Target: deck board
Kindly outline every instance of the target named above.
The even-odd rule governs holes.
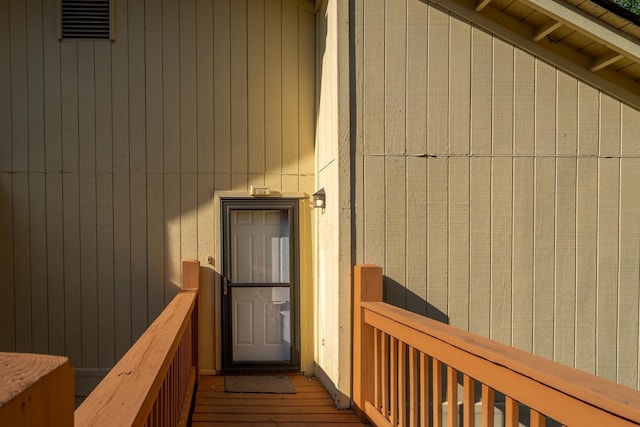
[[[229,425],[234,427],[251,426],[284,426],[288,427],[303,426],[350,426],[363,425],[353,411],[337,409],[333,399],[317,379],[300,376],[291,376],[296,394],[225,393],[224,388],[224,376],[202,376],[199,383],[191,426],[201,427]]]

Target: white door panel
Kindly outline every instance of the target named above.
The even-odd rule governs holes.
[[[231,262],[231,283],[288,283],[290,279],[289,234],[288,216],[286,211],[280,210],[257,210],[255,211],[232,211],[231,226],[232,257]]]
[[[290,361],[291,355],[290,318],[290,297],[289,288],[273,287],[235,287],[232,292],[233,320],[232,324],[233,338],[233,361]]]
[[[290,244],[290,224],[289,211],[285,209],[251,210],[239,210],[230,211],[229,241],[230,245],[230,275],[229,280],[232,286],[230,298],[231,322],[231,362],[291,362],[291,289],[289,288],[291,275]],[[262,286],[250,286],[255,283]],[[274,284],[281,284],[287,286],[278,286]]]

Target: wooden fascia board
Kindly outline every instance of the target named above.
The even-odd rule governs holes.
[[[640,62],[640,44],[625,34],[613,28],[608,26],[596,18],[578,9],[571,8],[554,0],[519,0],[523,3],[569,27],[590,37],[608,47],[635,61]]]
[[[555,67],[559,68],[579,79],[588,82],[620,100],[636,108],[640,108],[640,85],[618,73],[605,69],[596,73],[589,71],[592,59],[560,43],[552,43],[545,38],[538,42],[533,41],[534,30],[525,24],[498,11],[490,5],[485,8],[482,14],[474,10],[476,0],[431,0],[432,4],[437,5],[508,42],[515,45]]]

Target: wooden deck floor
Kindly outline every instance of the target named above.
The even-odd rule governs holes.
[[[351,427],[363,425],[352,410],[337,410],[333,400],[318,380],[302,376],[291,376],[297,394],[225,393],[224,388],[224,376],[201,376],[198,388],[192,422],[192,427],[225,426],[237,427],[248,426],[283,426],[288,427],[303,426],[307,427],[320,426],[340,426]]]

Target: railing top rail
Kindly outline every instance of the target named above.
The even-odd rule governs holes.
[[[114,367],[75,412],[75,426],[116,425],[135,425],[150,407],[171,361],[171,356],[175,351],[187,326],[197,298],[197,290],[186,290],[177,294],[169,304],[132,347]]]
[[[432,338],[479,359],[505,368],[566,395],[579,400],[591,406],[638,424],[640,424],[640,392],[602,378],[560,364],[538,356],[425,317],[382,302],[370,302],[362,301],[361,306],[365,311],[365,322],[376,328],[380,326],[384,329],[385,319],[393,323],[393,329],[386,332],[393,336],[399,336],[398,331],[403,328],[408,328],[407,336]],[[414,343],[405,341],[409,345],[428,353],[424,340],[416,339]],[[385,322],[388,330],[391,323]]]

